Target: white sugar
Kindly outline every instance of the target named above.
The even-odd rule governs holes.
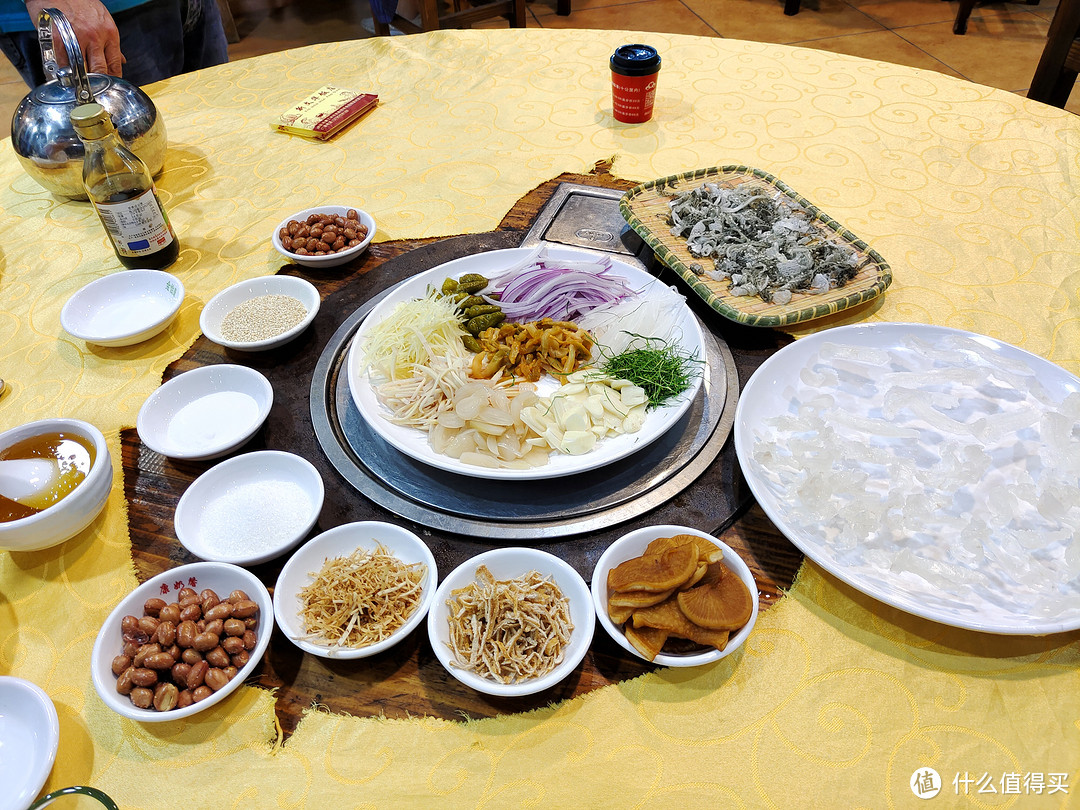
[[[205,507],[199,522],[200,540],[206,551],[216,556],[229,559],[242,559],[257,556],[283,546],[297,537],[309,520],[313,504],[304,489],[294,482],[266,480],[249,482],[231,486]]]

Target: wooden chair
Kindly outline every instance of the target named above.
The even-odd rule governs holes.
[[[396,14],[390,24],[379,22],[372,11],[375,35],[385,36],[390,34],[390,25],[406,33],[412,34],[444,29],[467,28],[478,22],[498,17],[505,17],[509,22],[510,27],[526,27],[525,0],[500,0],[462,9],[460,0],[453,0],[452,6],[448,10],[440,11],[440,0],[421,0],[421,20],[419,25]],[[569,14],[569,0],[560,0],[560,4],[565,1]]]
[[[968,20],[978,0],[961,0],[957,15],[954,22],[953,31],[955,35],[962,35],[966,33]],[[1039,0],[1025,0],[1027,5],[1038,5]]]
[[[1060,0],[1049,30],[1047,41],[1027,94],[1028,98],[1064,108],[1080,71],[1080,0]]]

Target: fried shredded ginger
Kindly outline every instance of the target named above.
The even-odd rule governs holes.
[[[509,684],[540,677],[550,672],[562,661],[573,630],[568,600],[553,580],[533,571],[511,580],[496,580],[487,567],[481,564],[476,571],[476,582],[452,591],[447,603],[449,610],[449,646],[456,659],[456,665],[503,684]]]
[[[309,574],[314,580],[299,592],[301,606],[300,617],[310,640],[336,647],[361,648],[383,641],[404,624],[420,604],[428,567],[422,562],[404,563],[380,543],[374,550],[358,549],[349,556],[327,559],[319,572]]]

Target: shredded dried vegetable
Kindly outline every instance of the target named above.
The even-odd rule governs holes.
[[[404,624],[420,604],[427,571],[425,563],[405,563],[380,543],[374,550],[358,549],[349,556],[327,559],[319,572],[310,574],[314,581],[299,591],[301,621],[311,640],[337,647],[359,648],[382,642]]]
[[[688,250],[694,257],[714,259],[714,269],[706,272],[699,265],[691,267],[717,280],[730,279],[732,295],[755,295],[767,302],[782,304],[790,303],[793,293],[821,293],[844,285],[858,273],[859,255],[847,245],[822,238],[807,212],[779,191],[772,195],[742,185],[728,187],[715,183],[705,183],[699,187],[678,195],[670,202],[671,234],[686,238]]]
[[[496,580],[487,567],[481,564],[476,571],[476,582],[452,591],[447,603],[449,610],[449,645],[458,666],[505,685],[540,677],[550,672],[562,661],[573,631],[568,600],[553,580],[533,571],[511,580]]]

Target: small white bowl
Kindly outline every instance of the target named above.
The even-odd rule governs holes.
[[[259,277],[237,283],[221,291],[210,300],[203,309],[200,316],[200,329],[207,338],[217,344],[227,348],[251,352],[263,351],[279,347],[299,336],[313,321],[320,307],[320,297],[317,289],[310,282],[293,276],[277,275]],[[297,299],[307,308],[307,314],[302,321],[284,332],[266,339],[245,342],[226,339],[221,333],[222,321],[233,309],[248,300],[265,295],[286,295]]]
[[[245,565],[251,565],[272,559],[291,549],[309,533],[319,516],[324,498],[324,486],[320,474],[310,462],[295,454],[279,451],[256,451],[231,458],[207,470],[190,485],[178,502],[174,517],[175,530],[180,543],[193,554],[203,559]]]
[[[592,596],[596,615],[600,623],[618,645],[639,658],[648,660],[630,644],[622,630],[611,621],[607,609],[609,590],[607,584],[608,571],[625,561],[643,554],[650,543],[658,538],[689,534],[708,540],[723,551],[723,562],[728,569],[738,575],[750,592],[753,604],[751,616],[745,625],[731,636],[723,652],[713,649],[697,653],[677,654],[659,653],[652,663],[673,667],[692,667],[710,663],[728,656],[740,647],[752,630],[758,615],[758,590],[750,569],[733,549],[713,536],[689,527],[669,525],[657,525],[636,530],[620,537],[610,545],[597,562],[592,579]]]
[[[237,689],[260,661],[268,645],[274,626],[272,601],[266,588],[256,576],[235,565],[213,562],[201,562],[182,566],[159,574],[136,588],[119,603],[100,628],[92,652],[91,664],[92,678],[96,690],[106,705],[124,717],[143,722],[165,722],[185,718],[216,704]],[[164,712],[136,707],[129,698],[116,692],[116,678],[111,669],[113,659],[122,652],[123,644],[121,622],[127,614],[142,618],[144,602],[151,598],[160,598],[166,601],[176,601],[175,592],[188,586],[197,591],[212,589],[224,600],[233,590],[243,590],[258,606],[257,642],[248,662],[227,685],[204,700],[184,708]]]
[[[536,549],[515,547],[488,551],[466,561],[448,575],[440,585],[428,615],[428,633],[436,656],[449,673],[463,684],[482,693],[503,697],[515,697],[533,694],[554,686],[570,675],[583,659],[591,643],[595,625],[594,612],[587,584],[569,564],[554,555]],[[545,576],[551,576],[569,602],[573,632],[562,662],[544,676],[513,684],[503,684],[467,670],[454,663],[454,656],[449,646],[448,600],[452,591],[476,581],[476,571],[480,565],[485,565],[497,580],[507,580],[535,571]]]
[[[296,551],[281,571],[274,589],[274,612],[279,628],[300,649],[320,657],[338,659],[357,659],[381,653],[398,643],[422,623],[434,601],[438,576],[436,561],[428,546],[416,535],[400,526],[376,521],[343,524],[317,536]],[[303,638],[306,634],[299,614],[300,606],[299,591],[313,581],[327,559],[349,556],[359,549],[374,550],[380,543],[405,564],[421,562],[427,566],[421,601],[407,621],[385,640],[363,648],[334,647]]]
[[[273,245],[278,252],[290,261],[304,266],[316,268],[328,268],[342,265],[358,257],[370,244],[376,232],[376,225],[372,216],[365,211],[354,206],[324,205],[305,209],[287,217],[276,226],[271,237]],[[325,214],[344,217],[350,208],[357,210],[359,222],[367,227],[368,232],[361,244],[334,254],[322,256],[305,256],[297,255],[287,250],[282,246],[279,233],[292,220],[303,222],[312,214]]]
[[[59,741],[59,724],[54,704],[43,690],[27,680],[10,676],[0,676],[0,785],[4,786],[0,800],[0,810],[22,810],[31,804],[46,782],[55,760]]]
[[[267,418],[273,402],[273,389],[266,377],[256,370],[241,365],[220,364],[195,369],[176,376],[151,394],[140,409],[137,419],[137,428],[140,438],[147,447],[170,458],[189,460],[205,460],[220,457],[240,447],[252,437]]]
[[[135,269],[114,273],[92,281],[72,295],[61,310],[61,326],[72,336],[100,346],[115,347],[131,345],[148,339],[165,329],[178,312],[184,297],[184,287],[180,280],[169,273],[157,270]]]
[[[82,437],[94,450],[94,460],[87,476],[72,492],[55,504],[37,513],[21,519],[0,523],[0,550],[13,551],[32,551],[47,548],[66,541],[83,530],[97,517],[107,502],[113,479],[113,469],[109,452],[104,436],[94,425],[78,419],[54,418],[27,423],[0,434],[0,452],[19,441],[46,433],[69,433]]]

